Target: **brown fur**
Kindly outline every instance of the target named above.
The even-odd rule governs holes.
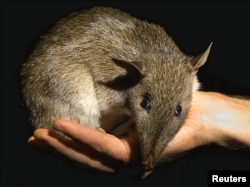
[[[97,7],[92,9],[75,12],[60,20],[42,37],[37,46],[24,64],[21,73],[22,77],[23,95],[31,115],[33,128],[51,128],[54,120],[60,118],[68,119],[93,128],[101,127],[107,131],[119,135],[124,132],[126,128],[120,128],[119,132],[111,130],[118,127],[129,119],[131,125],[135,122],[140,139],[143,164],[145,170],[150,170],[158,163],[159,155],[167,144],[176,133],[182,124],[188,112],[193,92],[199,87],[195,75],[200,66],[204,64],[210,51],[210,47],[202,54],[195,58],[186,55],[181,52],[173,41],[160,26],[136,19],[128,14],[115,9],[104,7]],[[140,105],[145,95],[150,95],[150,108],[146,110]],[[179,104],[182,109],[181,114],[175,117],[174,112]]]

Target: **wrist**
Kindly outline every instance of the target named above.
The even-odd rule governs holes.
[[[198,95],[198,99],[201,103],[196,104],[200,107],[200,122],[202,125],[202,129],[201,138],[206,139],[207,143],[214,143],[218,144],[222,146],[230,147],[229,140],[236,141],[250,147],[250,104],[250,100],[246,100],[237,98],[235,98],[220,94],[211,92],[199,92]]]
[[[228,118],[223,121],[224,120],[219,121],[222,123],[220,125],[223,129],[224,135],[225,133],[225,138],[224,142],[226,146],[231,146],[229,142],[234,141],[235,141],[246,146],[250,147],[250,100],[236,98],[225,96],[227,100],[228,104]]]

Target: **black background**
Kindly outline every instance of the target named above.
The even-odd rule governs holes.
[[[207,186],[207,170],[250,170],[250,152],[242,150],[230,150],[214,146],[203,147],[193,150],[169,163],[164,164],[149,177],[142,181],[134,178],[127,172],[123,172],[113,175],[99,173],[77,168],[64,160],[41,151],[30,148],[26,144],[26,140],[31,134],[26,111],[21,100],[19,84],[19,69],[21,64],[26,58],[35,42],[41,34],[59,18],[75,10],[91,7],[97,5],[108,5],[126,11],[139,18],[162,25],[173,38],[182,50],[189,55],[196,55],[205,50],[212,41],[213,45],[208,61],[205,66],[201,68],[198,74],[204,90],[211,90],[229,94],[250,95],[250,46],[250,31],[249,27],[250,19],[250,2],[216,2],[212,3],[206,2],[166,2],[148,1],[144,2],[136,1],[81,1],[41,2],[9,1],[1,3],[1,167],[1,186],[74,186],[98,186],[107,184],[113,186],[177,186],[190,185]]]

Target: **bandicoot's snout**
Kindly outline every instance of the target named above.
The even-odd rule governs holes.
[[[154,162],[155,158],[154,160],[154,155],[151,154],[146,158],[147,159],[142,162],[143,169],[146,171],[151,170],[154,168]]]
[[[150,175],[152,172],[157,162],[157,159],[153,152],[151,152],[142,162],[142,168],[141,179],[143,179]]]

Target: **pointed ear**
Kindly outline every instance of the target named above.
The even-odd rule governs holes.
[[[143,66],[142,62],[136,61],[127,61],[114,58],[112,58],[112,61],[117,65],[125,69],[126,69],[127,73],[130,75],[137,77],[139,76],[139,77],[143,75],[142,70],[143,70]]]
[[[213,43],[211,43],[207,49],[206,51],[199,55],[193,58],[190,63],[192,66],[194,71],[197,71],[200,67],[204,65],[207,60],[208,56],[210,52],[211,47]]]
[[[102,84],[106,86],[115,90],[125,90],[130,88],[137,84],[143,77],[143,72],[142,74],[143,67],[142,63],[137,61],[126,61],[114,58],[112,58],[112,61],[117,65],[120,67],[124,68],[127,72],[127,74],[125,75],[121,75],[117,77],[113,80],[106,82],[102,82]]]

